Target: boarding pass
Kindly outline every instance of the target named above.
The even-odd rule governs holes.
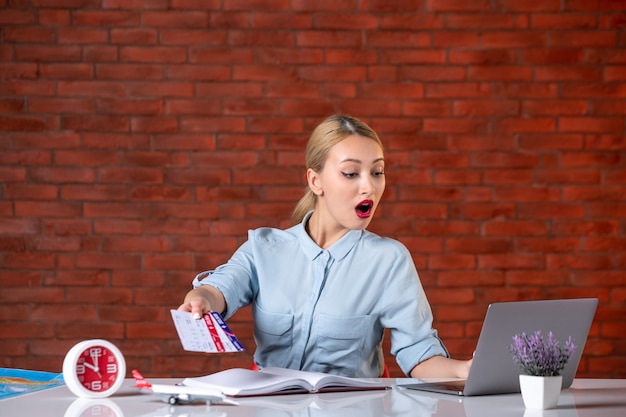
[[[173,320],[184,350],[188,351],[212,353],[233,352],[243,351],[244,348],[232,331],[229,328],[220,314],[216,312],[207,313],[200,319],[193,318],[191,313],[177,310],[171,310]]]

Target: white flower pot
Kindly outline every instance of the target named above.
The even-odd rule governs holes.
[[[520,374],[519,379],[521,392],[525,407],[532,409],[549,409],[556,408],[559,398],[562,386],[562,376],[551,376],[545,377]]]

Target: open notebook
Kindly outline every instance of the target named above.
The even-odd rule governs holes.
[[[405,388],[467,396],[520,392],[519,381],[520,368],[513,360],[509,349],[514,335],[523,332],[530,334],[540,329],[545,336],[551,331],[562,344],[570,335],[577,348],[562,373],[563,379],[562,385],[564,389],[570,386],[575,376],[598,302],[596,298],[584,299],[571,299],[505,302],[494,303],[489,306],[478,341],[472,366],[467,380],[458,380],[427,382],[406,380],[397,385]]]

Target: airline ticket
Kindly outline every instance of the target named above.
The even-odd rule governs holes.
[[[219,313],[215,312],[206,313],[201,319],[194,319],[189,312],[174,310],[170,310],[173,320],[184,350],[196,352],[216,353],[244,351],[244,348]]]

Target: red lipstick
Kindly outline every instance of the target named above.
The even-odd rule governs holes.
[[[367,218],[372,214],[373,204],[373,200],[364,200],[359,203],[356,207],[355,209],[356,215],[360,218]]]

